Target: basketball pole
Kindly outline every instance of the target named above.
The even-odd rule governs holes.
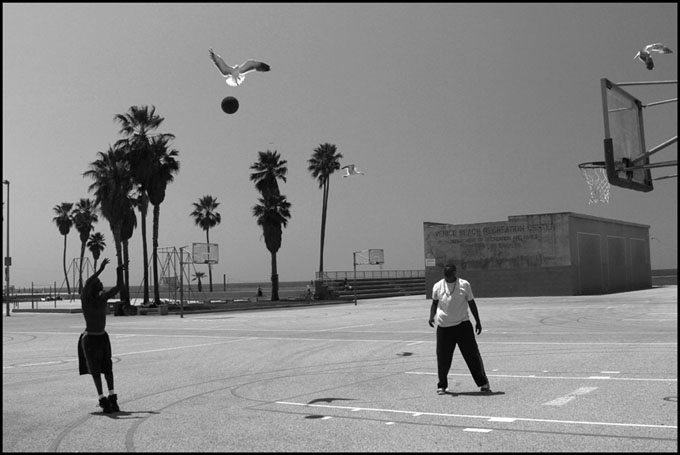
[[[648,85],[652,85],[673,84],[677,84],[678,80],[667,80],[665,81],[646,81],[632,82],[628,82],[614,83],[615,85],[620,86],[625,86]]]
[[[10,184],[9,180],[5,179],[2,183],[7,185],[7,219],[6,234],[7,238],[6,253],[4,264],[5,268],[6,289],[6,314],[9,318],[10,314],[10,274],[11,258],[9,248],[10,250],[10,238],[9,234],[10,220],[10,200],[9,198]]]
[[[643,161],[650,156],[671,145],[679,140],[677,134],[676,136],[660,144],[638,157],[632,160],[632,165]]]
[[[184,250],[183,252],[184,247],[180,247],[180,256],[179,260],[180,270],[180,317],[183,318],[183,280],[184,270],[183,268],[184,264],[183,259]]]
[[[353,279],[354,285],[353,293],[354,297],[354,303],[355,307],[357,305],[356,276],[356,252],[353,252],[353,267],[354,275]]]

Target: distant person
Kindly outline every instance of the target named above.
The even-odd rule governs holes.
[[[109,262],[107,257],[102,262],[99,270],[86,281],[81,294],[81,306],[86,325],[85,331],[80,335],[78,343],[79,370],[80,375],[91,374],[93,378],[99,399],[99,405],[105,414],[120,411],[117,401],[117,395],[114,389],[114,379],[112,365],[112,352],[110,340],[105,328],[106,323],[107,301],[118,293],[123,284],[123,266],[117,267],[117,284],[107,292],[103,292],[103,286],[99,276]],[[108,389],[108,396],[104,396],[101,375],[104,374]]]
[[[311,301],[312,295],[312,290],[310,285],[308,284],[306,287],[306,299],[308,303]]]
[[[348,284],[348,281],[346,277],[345,276],[343,283],[343,289],[346,290],[350,290],[352,289],[351,285]]]
[[[257,291],[257,297],[262,297],[263,295],[262,289],[261,286],[258,286]]]
[[[441,395],[447,393],[448,381],[448,375],[452,362],[453,355],[456,345],[460,346],[460,351],[477,386],[481,387],[481,391],[487,393],[491,392],[488,379],[486,375],[481,355],[474,334],[481,335],[482,327],[470,283],[465,280],[457,278],[455,265],[449,264],[444,267],[444,277],[433,286],[432,303],[428,322],[431,327],[436,326],[436,351],[438,371],[438,378],[437,393]],[[476,322],[475,332],[469,319],[468,306],[474,317]]]

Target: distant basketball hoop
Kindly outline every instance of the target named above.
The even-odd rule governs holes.
[[[180,247],[180,317],[183,318],[183,308],[184,294],[183,290],[184,286],[183,280],[184,270],[184,264],[217,264],[219,259],[219,248],[218,244],[212,243],[200,243],[194,242],[192,244],[190,253],[185,253],[184,249],[189,247]]]
[[[354,284],[354,304],[357,305],[356,266],[359,265],[380,265],[384,263],[384,250],[380,249],[366,249],[354,252],[353,253]]]
[[[198,264],[217,264],[219,261],[219,245],[215,243],[192,243],[192,249],[191,258],[193,263]]]
[[[378,265],[384,263],[384,249],[365,249],[353,253],[354,255],[354,261],[356,265]]]

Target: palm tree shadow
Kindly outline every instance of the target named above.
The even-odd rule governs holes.
[[[107,417],[111,419],[141,419],[147,416],[141,416],[143,415],[135,416],[135,414],[148,414],[146,415],[161,414],[156,411],[141,411],[133,412],[121,411],[113,413],[105,413],[101,411],[91,413],[91,415],[99,415]]]

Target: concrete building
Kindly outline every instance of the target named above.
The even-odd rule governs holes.
[[[426,296],[430,300],[434,283],[443,277],[442,268],[448,261],[456,264],[459,277],[471,282],[474,296],[481,297],[602,294],[650,288],[652,283],[649,238],[649,226],[573,213],[559,213],[511,216],[506,221],[468,224],[451,224],[424,222],[424,240]]]

